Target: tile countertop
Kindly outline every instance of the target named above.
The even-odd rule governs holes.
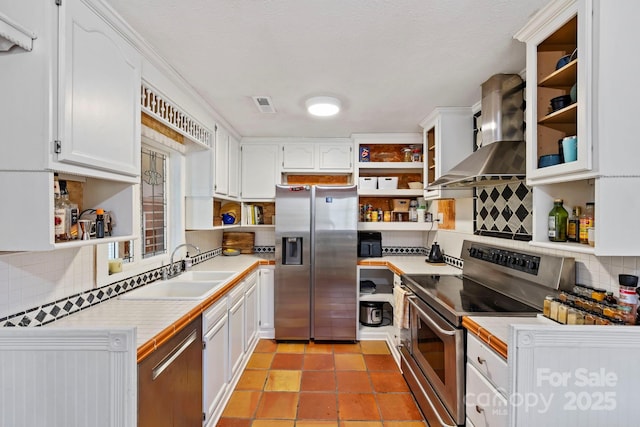
[[[432,264],[425,262],[426,256],[387,256],[378,258],[359,258],[358,262],[358,266],[362,267],[371,266],[383,266],[388,268],[398,274],[426,274],[449,275],[454,275],[461,274],[461,270],[453,266],[445,264]]]
[[[194,266],[192,271],[239,271],[227,285],[203,301],[183,300],[127,300],[117,297],[46,325],[47,328],[91,328],[136,327],[137,356],[138,362],[142,360],[210,306],[218,300],[259,265],[274,265],[273,256],[255,255],[242,255],[233,257],[219,256]],[[425,263],[423,256],[393,256],[389,257],[361,259],[357,262],[359,266],[377,266],[386,267],[398,274],[407,273],[442,274],[459,274],[460,270],[451,266],[436,266]]]
[[[469,331],[506,359],[508,354],[508,345],[509,329],[511,325],[524,324],[535,324],[546,325],[555,324],[557,323],[539,314],[534,317],[489,316],[467,316],[463,317],[462,325]]]
[[[138,363],[218,300],[249,273],[260,264],[270,264],[263,256],[243,255],[233,257],[219,256],[194,266],[192,271],[239,271],[228,284],[203,301],[187,300],[128,300],[117,297],[49,324],[44,327],[67,328],[88,328],[137,327],[136,335],[137,353]]]

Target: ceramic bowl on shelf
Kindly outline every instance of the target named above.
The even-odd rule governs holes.
[[[549,154],[551,155],[546,155],[540,156],[538,164],[538,168],[542,168],[559,164],[561,163],[561,158],[559,154]]]
[[[577,101],[577,83],[576,83],[571,87],[570,91],[570,95],[571,101],[572,103]]]
[[[562,96],[555,97],[550,100],[551,108],[553,112],[559,110],[568,106],[572,103],[571,96],[569,95],[560,95]]]
[[[558,61],[557,61],[555,69],[558,70],[562,68],[568,64],[571,60],[572,55],[570,54],[562,56]]]
[[[409,182],[408,185],[410,189],[422,189],[423,187],[423,183],[421,182]]]

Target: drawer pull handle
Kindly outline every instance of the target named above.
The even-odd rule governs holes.
[[[482,358],[479,356],[478,355],[477,360],[479,364],[484,364],[486,360]]]
[[[478,405],[477,404],[475,408],[476,410],[479,414],[480,414],[484,412],[484,409]]]

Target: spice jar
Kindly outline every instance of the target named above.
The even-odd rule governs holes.
[[[559,307],[562,303],[557,299],[555,298],[551,300],[550,305],[550,313],[549,317],[553,320],[558,321],[558,313]]]
[[[619,304],[623,305],[627,305],[632,307],[632,311],[634,311],[638,304],[638,293],[637,295],[636,290],[638,283],[638,277],[633,275],[625,274],[619,274]]]
[[[584,316],[581,311],[573,308],[568,309],[567,320],[567,324],[572,325],[583,325],[584,323]]]
[[[547,296],[546,296],[543,303],[543,315],[547,317],[550,317],[550,311],[551,303],[553,300],[553,296],[549,296],[551,295]]]
[[[587,325],[594,325],[596,320],[596,316],[592,313],[587,312],[584,316],[584,324]]]
[[[618,309],[622,318],[622,320],[626,323],[631,325],[635,324],[635,316],[634,311],[633,311],[631,306],[620,304],[622,305],[618,305]]]
[[[406,162],[412,162],[413,160],[413,156],[412,149],[408,147],[402,149],[403,157],[403,161]]]
[[[591,293],[591,298],[597,301],[604,301],[606,294],[606,290],[604,289],[594,288]]]
[[[567,324],[569,306],[568,306],[564,304],[559,304],[557,312],[557,320],[558,322],[563,324]]]

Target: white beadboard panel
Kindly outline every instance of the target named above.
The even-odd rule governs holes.
[[[135,427],[137,420],[137,394],[136,333],[134,328],[122,329],[48,329],[2,328],[0,334],[0,426],[99,427]]]
[[[560,325],[548,326],[514,325],[510,329],[509,344],[509,357],[511,402],[521,402],[510,407],[510,425],[525,426],[549,426],[553,425],[589,427],[637,425],[637,380],[640,376],[640,365],[633,362],[640,351],[640,329],[631,327],[607,326],[576,326]]]
[[[73,248],[44,252],[23,252],[0,255],[0,318],[22,310],[26,310],[71,295],[91,289],[95,286],[95,272],[94,249],[92,245],[87,247]]]
[[[589,286],[603,288],[618,295],[618,274],[625,274],[640,275],[640,257],[613,257],[609,256],[599,257],[593,255],[576,252],[535,247],[530,246],[528,242],[522,242],[505,239],[477,236],[472,234],[456,231],[438,230],[436,238],[444,253],[459,258],[463,241],[468,240],[482,242],[528,252],[571,257],[576,259],[576,282]]]

